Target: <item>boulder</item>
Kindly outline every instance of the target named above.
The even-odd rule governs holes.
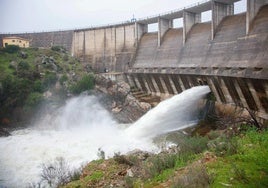
[[[9,132],[4,129],[0,127],[0,137],[6,137],[11,135]]]
[[[27,59],[28,55],[26,52],[22,51],[20,51],[18,55],[20,55],[18,56],[24,59]]]
[[[104,93],[105,97],[104,95],[101,100],[100,100],[103,104],[113,115],[120,123],[130,123],[134,122],[138,119],[144,114],[151,108],[151,105],[147,103],[143,102],[139,102],[135,97],[131,95],[130,88],[129,84],[125,82],[122,81],[118,82],[113,81],[104,77],[98,74],[95,78],[96,87],[95,88],[102,93]]]

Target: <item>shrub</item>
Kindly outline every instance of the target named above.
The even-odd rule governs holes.
[[[177,156],[174,154],[161,154],[163,155],[158,155],[148,158],[147,165],[148,172],[151,177],[155,177],[157,175],[161,173],[165,170],[167,169],[174,168],[176,164],[176,162]]]
[[[53,46],[52,45],[51,50],[56,51],[60,51],[61,49],[61,47],[59,46]]]
[[[68,165],[64,159],[62,158],[57,158],[55,162],[54,163],[46,164],[42,164],[42,171],[41,175],[42,181],[44,181],[51,187],[58,187],[59,185],[63,185],[67,183],[70,179],[69,174],[69,169]]]
[[[39,92],[40,93],[44,91],[44,88],[42,83],[41,80],[36,80],[33,85],[33,91],[35,92]]]
[[[51,50],[59,52],[63,51],[61,52],[63,52],[67,51],[66,50],[64,47],[60,46],[53,46],[52,45]]]
[[[133,161],[132,163],[131,161],[127,159],[125,155],[121,155],[119,151],[118,153],[115,153],[113,158],[114,158],[115,161],[119,164],[125,164],[131,166],[133,165]]]
[[[63,85],[65,81],[66,82],[68,79],[68,78],[66,74],[65,74],[62,76],[61,77],[59,80],[61,85]]]
[[[99,159],[105,159],[105,152],[100,148],[98,148],[98,151],[97,155]]]
[[[179,143],[180,153],[197,154],[202,152],[206,149],[207,149],[208,138],[207,137],[195,136],[191,137],[189,136],[185,136],[185,138]]]
[[[70,182],[70,181],[74,181],[79,179],[82,172],[82,167],[78,169],[71,171],[73,170],[70,170],[69,166],[66,160],[63,159],[65,158],[60,157],[58,158],[56,158],[56,159],[53,163],[43,164],[42,165],[41,182],[45,182],[51,187],[58,187],[66,184]]]
[[[68,55],[66,53],[63,57],[63,61],[68,61],[69,59]]]
[[[56,73],[54,73],[50,72],[46,74],[44,79],[43,84],[44,88],[47,89],[56,83],[57,79],[57,77]]]
[[[206,169],[203,165],[199,164],[197,165],[193,165],[189,167],[187,173],[186,173],[177,179],[177,181],[173,184],[172,188],[187,188],[204,187],[209,187],[210,183],[211,185],[213,181],[213,177],[212,176],[208,174]]]
[[[16,45],[7,45],[3,50],[4,52],[11,53],[17,53],[20,49],[20,47]]]
[[[94,85],[94,76],[91,74],[87,75],[84,75],[81,80],[80,80],[76,83],[74,84],[70,87],[70,91],[74,94],[79,94],[84,91],[88,90],[93,89]]]
[[[239,148],[237,139],[235,137],[231,138],[225,137],[227,136],[223,136],[209,142],[208,146],[211,151],[216,152],[214,153],[218,156],[225,156],[232,155],[237,153]]]
[[[18,70],[29,70],[30,68],[30,67],[29,63],[22,61],[18,64]]]
[[[34,108],[40,104],[43,100],[43,96],[42,94],[37,92],[32,92],[34,93],[30,93],[27,98],[25,102],[25,106],[27,110],[32,109],[30,108]]]

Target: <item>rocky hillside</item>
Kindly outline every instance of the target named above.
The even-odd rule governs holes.
[[[79,93],[81,88],[84,87],[83,83],[77,84],[83,77],[84,82],[90,82],[93,86],[93,77],[87,74],[91,72],[85,68],[80,62],[69,54],[62,47],[53,47],[50,49],[43,49],[33,48],[21,49],[16,46],[8,46],[8,47],[0,50],[0,107],[1,105],[0,114],[0,125],[7,127],[13,125],[17,126],[29,122],[33,113],[37,111],[39,106],[43,103],[48,101],[56,104],[64,101],[66,97],[72,93]]]

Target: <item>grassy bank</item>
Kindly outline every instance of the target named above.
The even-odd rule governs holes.
[[[221,130],[212,131],[204,137],[196,136],[191,137],[187,136],[179,136],[177,140],[177,147],[171,149],[156,155],[155,154],[139,153],[128,155],[115,154],[114,158],[106,160],[101,159],[97,161],[93,161],[85,167],[79,179],[75,180],[64,186],[69,188],[74,187],[131,187],[138,188],[143,187],[147,188],[156,187],[160,188],[167,187],[238,187],[268,187],[268,131],[264,130],[260,131],[253,128],[247,128],[232,136]]]

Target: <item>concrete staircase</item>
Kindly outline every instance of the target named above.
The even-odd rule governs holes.
[[[133,95],[138,101],[143,102],[149,103],[152,107],[155,107],[160,101],[160,97],[158,96],[154,96],[150,94],[148,94],[143,91],[137,88],[133,87],[131,89],[132,96]]]

